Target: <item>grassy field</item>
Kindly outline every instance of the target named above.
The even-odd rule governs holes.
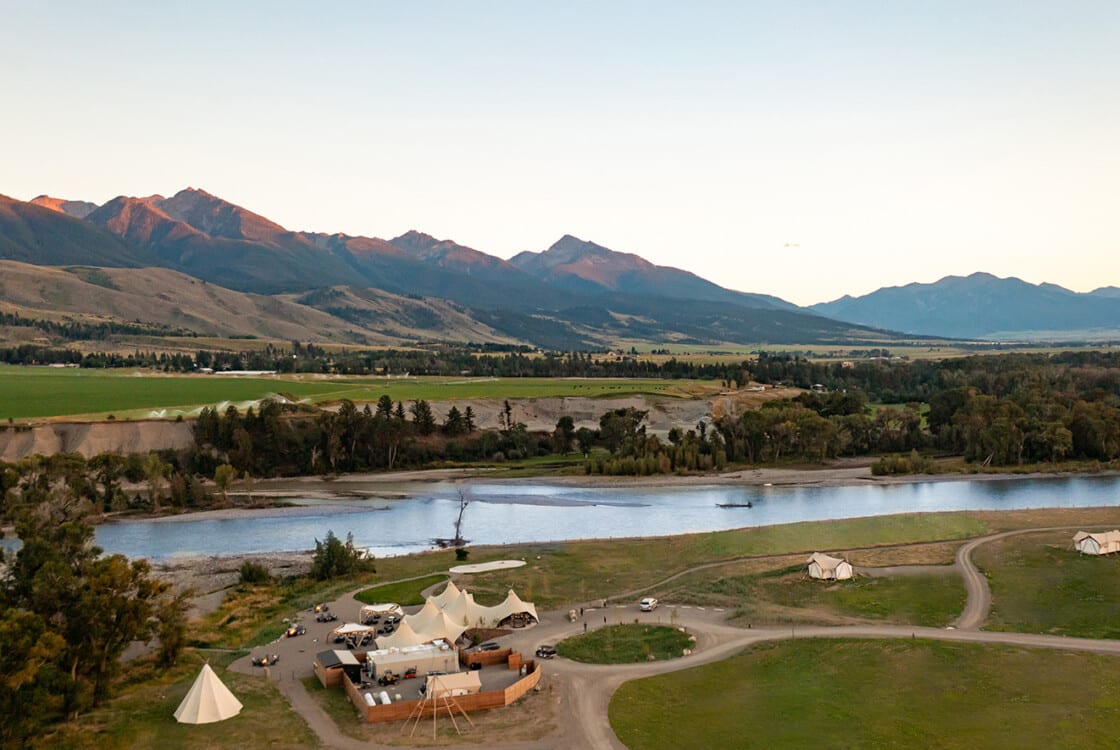
[[[759,600],[791,610],[822,610],[842,616],[883,622],[924,626],[945,626],[958,617],[965,604],[966,592],[959,576],[948,570],[943,574],[855,579],[834,584],[825,584],[805,578],[803,573],[784,579],[762,579],[755,588]],[[756,602],[748,599],[743,616],[751,617],[753,609],[756,618],[767,611]]]
[[[624,684],[610,701],[610,722],[622,742],[634,750],[737,748],[844,750],[852,748],[918,748],[945,750],[983,748],[1112,748],[1120,731],[1120,661],[1105,656],[922,641],[883,642],[806,640],[760,647],[719,663]],[[667,696],[672,696],[672,710],[667,710]]]
[[[354,598],[366,604],[389,603],[396,603],[403,606],[420,605],[424,604],[424,598],[420,593],[427,588],[447,580],[447,575],[432,575],[415,580],[398,583],[375,586],[358,592]]]
[[[54,731],[38,737],[35,747],[87,749],[115,748],[188,750],[224,747],[263,747],[295,750],[320,746],[317,738],[300,716],[295,713],[272,685],[262,679],[226,671],[224,666],[242,654],[213,652],[202,653],[187,651],[175,668],[160,672],[148,665],[130,665],[133,679],[105,706],[73,722],[58,725]],[[203,661],[208,661],[223,681],[244,705],[239,716],[218,723],[203,725],[184,725],[175,721],[173,714],[197,675]]]
[[[604,627],[565,640],[556,645],[560,656],[580,662],[602,664],[619,664],[671,659],[681,657],[684,650],[693,647],[690,635],[674,627],[637,624],[624,624]]]
[[[979,548],[974,556],[975,563],[988,575],[992,591],[993,605],[987,629],[1003,630],[1096,638],[1120,638],[1120,560],[1115,557],[1081,555],[1072,549],[1072,532],[1045,532],[1012,537]]]
[[[646,539],[584,541],[499,547],[471,547],[471,564],[513,557],[529,562],[523,567],[471,575],[467,584],[481,604],[493,605],[502,601],[511,586],[525,601],[534,601],[538,608],[550,608],[617,596],[629,603],[628,592],[644,588],[693,566],[743,557],[808,552],[821,549],[855,549],[883,545],[961,539],[986,534],[988,525],[963,513],[921,514],[803,523]],[[379,559],[377,580],[393,580],[446,569],[455,563],[452,551],[440,551],[402,558]]]
[[[317,403],[349,399],[360,402],[372,402],[387,394],[395,401],[422,399],[434,401],[579,396],[597,398],[639,395],[694,399],[719,392],[719,382],[642,379],[496,378],[328,378],[310,375],[243,377],[165,375],[146,371],[0,366],[0,420],[68,416],[103,417],[111,413],[118,418],[146,418],[161,410],[190,413],[204,406],[255,401],[276,393]]]

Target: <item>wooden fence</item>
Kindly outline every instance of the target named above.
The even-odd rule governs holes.
[[[512,668],[523,669],[525,675],[503,690],[489,691],[455,697],[455,701],[467,712],[504,707],[516,701],[538,685],[542,673],[535,660],[521,661],[521,654],[507,649],[504,661],[509,664],[511,654],[516,654],[518,666]],[[351,702],[356,708],[360,718],[369,723],[400,721],[406,719],[414,713],[420,700],[403,700],[385,705],[380,704],[371,706],[366,703],[363,692],[370,692],[376,697],[383,688],[371,688],[363,691],[346,678],[341,682]],[[421,716],[431,716],[434,708],[429,700],[421,709]],[[499,652],[482,652],[487,655]],[[444,710],[441,704],[439,710]]]

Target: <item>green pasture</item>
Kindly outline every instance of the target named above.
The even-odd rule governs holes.
[[[355,595],[355,599],[365,604],[396,603],[403,606],[420,605],[424,604],[425,600],[421,592],[426,589],[447,580],[447,575],[438,574],[398,583],[384,584],[359,591]]]
[[[467,584],[480,603],[491,605],[503,600],[509,588],[514,588],[522,598],[546,609],[614,597],[621,603],[636,604],[638,595],[627,593],[653,586],[664,579],[695,566],[740,558],[829,549],[854,549],[882,545],[971,538],[987,533],[987,525],[963,513],[919,514],[800,523],[658,538],[574,541],[501,547],[471,547],[470,563],[512,558],[527,560],[523,567],[472,574]],[[455,565],[453,553],[449,551],[378,560],[378,578],[391,580],[429,573]],[[720,575],[719,568],[712,568],[712,576]]]
[[[610,723],[621,741],[632,750],[739,748],[838,750],[854,748],[923,748],[927,750],[972,750],[976,748],[1112,748],[1120,731],[1120,659],[1098,655],[921,640],[869,641],[819,639],[760,646],[721,662],[623,684],[611,699]]]
[[[947,565],[944,572],[876,578],[862,577],[840,582],[823,582],[807,578],[804,564],[799,562],[791,568],[747,575],[722,575],[719,568],[710,569],[677,579],[668,586],[654,590],[659,598],[676,603],[733,609],[732,621],[745,627],[749,623],[759,624],[790,623],[832,623],[839,617],[887,623],[937,627],[945,626],[958,617],[965,604],[965,590],[960,577]]]
[[[166,375],[149,371],[0,366],[0,420],[72,416],[132,418],[150,417],[153,411],[174,410],[170,417],[206,406],[247,403],[276,394],[317,403],[348,399],[358,402],[375,402],[384,394],[396,401],[449,401],[473,399],[513,399],[547,397],[576,397],[605,398],[638,395],[677,398],[703,397],[719,390],[718,382],[647,379],[492,378],[326,378],[308,375],[244,377],[204,375]]]
[[[877,578],[860,578],[829,584],[800,576],[791,581],[762,579],[754,588],[760,600],[795,610],[823,610],[844,616],[890,623],[937,627],[948,625],[959,616],[965,605],[966,593],[962,580],[951,568],[943,574],[917,575]],[[747,600],[740,616],[750,617],[751,609],[757,607],[757,601]]]
[[[148,664],[130,666],[138,678],[118,691],[119,695],[100,708],[71,722],[61,724],[36,739],[33,747],[86,749],[119,748],[166,748],[170,750],[203,750],[219,747],[262,747],[296,750],[300,748],[319,747],[319,742],[306,723],[289,705],[272,684],[260,678],[226,671],[225,666],[244,653],[202,652],[187,651],[173,669],[159,670]],[[220,722],[202,725],[179,724],[172,715],[192,684],[204,660],[208,661],[222,680],[244,705],[239,716]]]
[[[685,649],[690,649],[694,645],[688,634],[676,628],[662,625],[623,624],[603,627],[564,640],[557,645],[558,655],[580,662],[602,664],[619,664],[645,662],[651,660],[664,660],[681,657]]]
[[[989,578],[993,600],[992,609],[986,629],[1098,638],[1120,638],[1120,560],[1116,555],[1102,556],[1082,555],[1071,548],[1073,531],[1021,535],[983,545],[974,552],[973,559]]]

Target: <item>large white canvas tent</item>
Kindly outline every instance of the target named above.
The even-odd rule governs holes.
[[[1073,537],[1074,545],[1077,550],[1084,554],[1102,555],[1120,552],[1120,530],[1112,530],[1114,531],[1093,533],[1080,531]]]
[[[524,615],[539,621],[534,605],[521,600],[513,590],[509,591],[505,600],[497,606],[487,607],[477,604],[469,592],[461,590],[458,597],[442,606],[443,611],[453,623],[467,627],[496,627],[501,623],[515,615]]]
[[[192,686],[174,713],[176,720],[181,723],[200,724],[216,722],[236,716],[242,710],[242,704],[221,681],[208,664],[204,664]]]
[[[850,563],[845,560],[820,553],[814,553],[808,560],[808,571],[811,578],[827,580],[841,580],[850,579],[853,574],[853,569]]]
[[[410,646],[415,646],[423,644],[430,640],[416,633],[405,619],[392,634],[377,636],[375,640],[378,649],[399,648]]]
[[[423,608],[416,614],[406,616],[404,621],[409,627],[426,641],[431,641],[439,639],[454,643],[462,634],[466,630],[466,626],[455,622],[435,604],[434,599],[428,598]]]
[[[435,606],[441,609],[446,609],[447,605],[459,597],[461,592],[456,585],[452,581],[448,581],[444,591],[435,597],[431,597]]]

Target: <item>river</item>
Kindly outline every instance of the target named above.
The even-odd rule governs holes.
[[[920,482],[884,485],[767,487],[763,486],[577,487],[540,482],[506,483],[479,481],[465,485],[470,503],[464,515],[463,534],[473,544],[506,544],[593,538],[645,537],[778,524],[914,512],[1108,506],[1120,505],[1120,476],[1079,476],[1071,477]],[[341,538],[352,532],[355,544],[383,557],[432,549],[432,538],[453,536],[459,501],[456,486],[437,482],[415,497],[394,500],[342,499],[253,512],[246,517],[216,518],[204,514],[104,524],[96,528],[96,542],[108,552],[157,559],[188,555],[229,555],[307,550],[331,530]],[[722,504],[749,504],[753,507],[718,507]]]

